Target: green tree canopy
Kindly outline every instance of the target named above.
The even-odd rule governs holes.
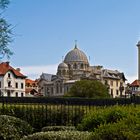
[[[10,1],[8,0],[0,0],[0,8],[2,9],[6,8]]]
[[[0,58],[1,60],[4,56],[5,55],[9,58],[13,53],[11,51],[8,46],[11,41],[12,41],[11,36],[12,35],[11,30],[11,25],[7,23],[7,22],[3,16],[2,15],[2,11],[8,6],[9,2],[9,0],[0,0],[0,11],[1,9],[0,18]]]
[[[96,98],[107,98],[111,96],[109,95],[107,87],[100,82],[101,81],[89,80],[82,80],[80,81],[75,82],[75,84],[71,87],[70,91],[66,94],[66,96],[77,97],[81,97]]]

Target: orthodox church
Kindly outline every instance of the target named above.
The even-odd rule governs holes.
[[[112,70],[104,69],[103,66],[90,66],[88,59],[85,53],[77,47],[77,44],[75,44],[74,48],[66,54],[66,55],[62,63],[61,62],[58,66],[56,75],[55,75],[44,73],[40,76],[38,84],[39,84],[40,93],[41,93],[45,96],[62,96],[69,91],[71,87],[76,81],[84,79],[93,80],[98,80],[100,81],[107,86],[109,90],[109,94],[113,97],[121,97],[125,95],[125,78],[124,73],[122,73],[117,70]]]

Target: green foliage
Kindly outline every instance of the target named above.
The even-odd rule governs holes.
[[[73,126],[45,126],[47,127],[43,127],[42,130],[43,132],[50,131],[64,131],[68,130],[73,131],[71,130],[75,130],[77,129]]]
[[[69,107],[64,105],[65,106],[59,105],[61,106],[49,105],[28,105],[7,105],[1,108],[0,109],[0,114],[4,114],[17,117],[28,122],[35,130],[36,131],[41,131],[42,127],[56,125],[54,126],[67,125],[77,125],[82,119],[85,113],[85,110],[76,106]]]
[[[94,131],[94,129],[99,127],[101,124],[114,123],[122,119],[123,118],[127,117],[128,113],[126,110],[125,112],[126,108],[122,106],[122,107],[117,106],[113,106],[113,107],[100,108],[97,110],[92,111],[92,112],[83,118],[82,122],[78,125],[77,129],[79,130],[86,131],[84,130],[89,131]]]
[[[139,118],[136,116],[129,116],[129,119],[128,117],[119,121],[116,123],[112,123],[100,125],[95,131],[93,134],[91,139],[94,138],[96,140],[139,140],[140,138],[140,134],[139,136],[140,130],[140,118]]]
[[[6,8],[10,1],[8,0],[0,0],[0,8],[2,9]]]
[[[71,88],[68,94],[66,94],[66,96],[77,97],[81,97],[96,98],[105,98],[110,97],[108,91],[107,87],[100,82],[101,81],[89,80],[83,80],[79,81],[75,82],[75,83]]]
[[[11,25],[6,22],[8,21],[4,20],[6,19],[0,18],[0,54],[4,56],[6,54],[8,58],[13,54],[8,47],[7,47],[12,40],[11,39]]]
[[[92,133],[87,132],[71,131],[50,131],[48,132],[44,132],[36,133],[32,135],[30,135],[21,139],[22,140],[90,140],[89,138],[91,134]]]
[[[84,118],[81,123],[82,124],[79,124],[77,128],[78,130],[87,131],[92,131],[93,133],[90,138],[90,139],[99,140],[139,140],[140,138],[140,106],[136,106],[131,105],[127,106],[122,106],[104,107],[102,109],[102,107],[94,109],[93,112],[84,117]]]
[[[13,53],[11,51],[8,47],[9,43],[13,42],[12,41],[11,37],[12,33],[11,25],[6,22],[8,21],[4,20],[6,19],[2,17],[2,14],[0,14],[0,59],[2,59],[6,54],[7,58],[11,58],[10,57]],[[0,0],[0,7],[2,10],[7,7],[8,3],[9,5],[9,0]]]
[[[26,122],[18,118],[12,117],[13,116],[0,115],[0,140],[18,140],[25,135],[31,134],[33,130],[31,126]]]

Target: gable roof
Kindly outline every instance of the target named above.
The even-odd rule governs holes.
[[[35,80],[36,81],[29,79],[25,79],[25,83],[27,87],[32,86],[33,87],[37,87],[37,83],[39,83]]]
[[[9,62],[4,62],[0,63],[0,75],[3,76],[9,71],[12,71],[15,76],[15,77],[26,78],[26,76],[21,73],[20,72],[9,65]]]
[[[138,80],[133,81],[130,85],[132,87],[140,87],[140,81]]]
[[[124,75],[124,73],[122,73],[116,70],[112,70],[105,69],[101,70],[103,71],[103,77],[107,78],[116,79],[123,79],[121,80],[126,81],[127,80]]]
[[[42,79],[48,81],[52,81],[56,79],[57,79],[57,75],[50,74],[46,73],[42,73],[41,77],[40,75],[40,81]]]

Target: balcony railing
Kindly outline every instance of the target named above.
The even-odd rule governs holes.
[[[7,81],[11,81],[12,80],[11,77],[7,77]]]
[[[3,89],[8,90],[15,90],[15,87],[9,86],[11,87],[6,87]]]

